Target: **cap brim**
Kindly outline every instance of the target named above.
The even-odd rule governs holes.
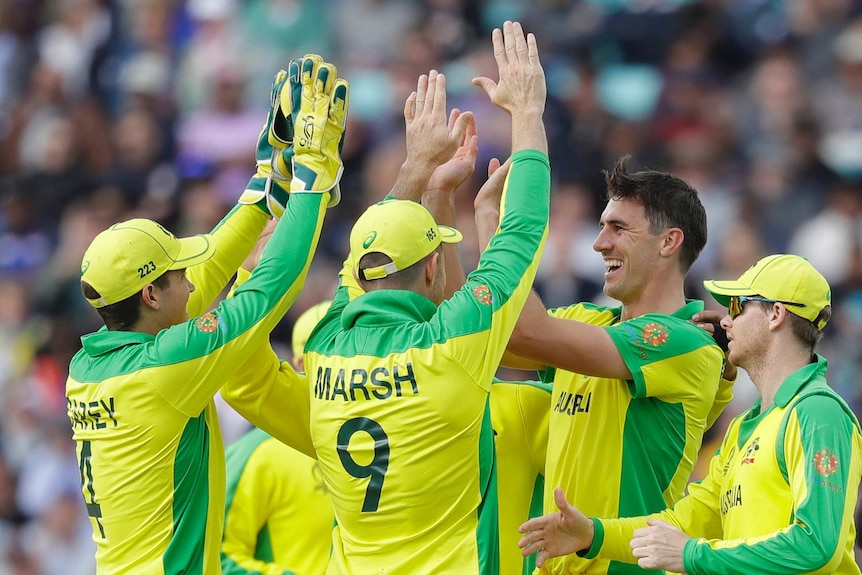
[[[718,303],[726,307],[729,305],[730,297],[735,296],[745,296],[758,295],[753,293],[751,287],[735,280],[721,281],[707,280],[702,282],[705,289],[711,293]]]
[[[213,237],[208,234],[203,234],[191,237],[179,238],[180,246],[180,251],[175,261],[169,268],[169,270],[175,270],[188,268],[204,262],[210,259],[215,254],[215,243]]]
[[[441,242],[450,244],[459,243],[463,239],[463,235],[457,229],[447,226],[439,225],[438,227],[440,231],[441,237]]]

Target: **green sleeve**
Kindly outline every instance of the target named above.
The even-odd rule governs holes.
[[[719,382],[723,359],[723,354],[706,331],[689,322],[672,316],[657,314],[646,315],[605,328],[632,374],[632,397],[659,397],[667,401],[681,401],[699,396],[704,381]]]
[[[452,297],[442,303],[431,322],[435,331],[451,342],[447,348],[474,380],[484,387],[489,388],[492,377],[498,366],[515,325],[528,296],[538,267],[547,233],[550,189],[550,169],[547,155],[534,150],[523,150],[513,154],[501,202],[501,220],[499,228],[480,258],[477,269],[469,274],[465,283]],[[486,353],[476,353],[477,347],[484,349]],[[461,336],[473,336],[455,340]]]
[[[215,393],[258,347],[266,343],[270,333],[299,294],[316,247],[326,208],[321,194],[299,194],[291,198],[286,211],[263,252],[260,262],[251,277],[235,291],[234,296],[225,300],[213,311],[162,331],[156,336],[150,351],[153,364],[171,364],[170,377],[154,377],[151,382],[168,402],[190,417],[196,417]]]
[[[747,573],[774,575],[789,573],[832,573],[841,560],[849,539],[860,472],[860,437],[856,420],[837,399],[828,395],[813,395],[797,401],[788,417],[783,451],[788,479],[794,499],[793,518],[788,526],[766,536],[733,540],[705,539],[688,541],[684,553],[685,570],[691,575]]]

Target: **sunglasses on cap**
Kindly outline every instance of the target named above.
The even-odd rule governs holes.
[[[744,304],[750,301],[754,301],[770,303],[781,303],[785,305],[800,307],[806,307],[806,304],[799,303],[765,298],[757,296],[731,296],[729,302],[728,309],[728,313],[731,319],[735,319],[742,311]]]

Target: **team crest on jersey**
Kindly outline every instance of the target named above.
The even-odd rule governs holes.
[[[752,442],[747,449],[741,461],[741,465],[753,464],[755,461],[755,457],[758,450],[760,449],[759,444],[759,436],[752,441]]]
[[[218,320],[217,315],[213,312],[208,312],[198,318],[195,322],[195,327],[203,333],[213,333],[218,327]]]
[[[474,297],[481,303],[486,305],[490,305],[493,301],[493,296],[488,286],[483,284],[478,286],[472,290]]]
[[[648,345],[656,348],[664,346],[668,342],[669,334],[667,328],[659,323],[651,322],[644,327],[641,336],[643,342]]]
[[[824,449],[817,452],[814,456],[812,462],[818,474],[824,477],[827,477],[835,473],[839,464],[838,459],[832,451],[828,449]]]

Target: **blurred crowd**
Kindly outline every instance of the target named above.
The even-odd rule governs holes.
[[[462,259],[469,272],[479,259],[471,205],[490,157],[507,157],[508,119],[469,83],[474,76],[496,77],[489,30],[515,18],[537,35],[550,93],[545,114],[554,181],[550,235],[536,287],[548,306],[601,299],[603,261],[592,249],[607,169],[623,154],[632,154],[630,168],[662,169],[686,179],[698,189],[708,213],[709,243],[689,276],[689,294],[717,307],[699,284],[703,278],[734,278],[766,253],[788,252],[806,256],[832,283],[834,316],[820,350],[830,362],[830,382],[860,414],[862,384],[862,2],[856,0],[7,0],[0,0],[0,459],[0,573],[86,575],[94,572],[92,536],[80,492],[80,475],[65,413],[64,385],[69,358],[80,347],[79,337],[102,324],[80,294],[79,271],[83,250],[97,233],[116,221],[139,216],[155,219],[179,235],[208,232],[235,202],[254,168],[254,146],[266,112],[271,77],[292,58],[311,51],[324,55],[352,85],[342,204],[330,211],[305,290],[272,339],[288,360],[291,324],[300,313],[330,293],[346,251],[349,227],[366,205],[386,195],[405,156],[402,105],[419,75],[434,68],[447,75],[450,107],[474,110],[479,130],[480,158],[474,179],[458,193]],[[743,381],[728,416],[748,407],[756,394]],[[245,426],[226,411],[222,429],[229,443]],[[726,420],[713,433],[721,438]]]

